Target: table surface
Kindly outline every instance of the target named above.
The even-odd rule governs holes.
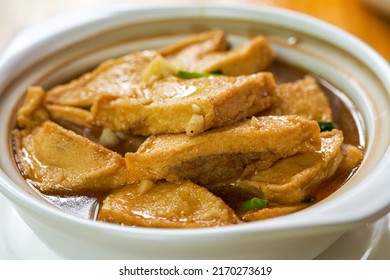
[[[11,1],[5,0],[0,0],[0,52],[12,36],[17,30],[51,16],[67,11],[100,5],[107,5],[129,3],[137,3],[154,5],[159,4],[186,3],[212,3],[225,4],[229,3],[250,4],[272,6],[276,6],[297,11],[314,16],[342,28],[361,39],[376,50],[389,61],[390,59],[390,17],[381,13],[367,5],[368,0],[286,0],[189,0],[82,0],[68,0],[64,1],[60,0],[15,0]]]

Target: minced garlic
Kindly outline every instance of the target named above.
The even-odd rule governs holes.
[[[204,131],[205,129],[205,125],[204,116],[200,114],[193,114],[190,120],[185,128],[187,135],[195,135],[200,133]]]
[[[152,60],[144,70],[142,73],[142,80],[145,82],[153,82],[153,81],[158,79],[175,75],[177,71],[174,68],[166,59],[159,55]]]
[[[252,117],[250,123],[250,125],[256,128],[262,128],[262,125],[259,121],[257,117],[253,116]]]
[[[105,147],[110,147],[115,146],[119,144],[120,140],[116,134],[109,128],[104,128],[101,135],[99,139],[100,144]]]
[[[150,180],[142,180],[138,185],[138,190],[140,194],[142,194],[148,191],[155,186],[154,182]]]
[[[202,108],[196,104],[192,104],[192,107],[191,105],[194,114],[201,114],[202,112]]]

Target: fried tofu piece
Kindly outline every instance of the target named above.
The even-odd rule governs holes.
[[[359,165],[363,159],[363,152],[357,147],[353,145],[344,143],[341,147],[342,153],[343,155],[343,159],[339,166],[338,173],[350,172],[354,169],[359,166]]]
[[[146,135],[166,133],[178,133],[186,131],[189,135],[201,132],[210,128],[231,124],[257,113],[269,107],[274,94],[275,86],[273,75],[269,73],[260,73],[247,76],[234,77],[220,76],[186,80],[173,77],[158,80],[142,89],[142,94],[150,99],[149,103],[144,103],[139,100],[125,97],[119,98],[103,97],[98,100],[91,109],[94,121],[97,126],[110,128],[114,131],[128,131],[137,135]]]
[[[115,191],[104,199],[98,215],[98,220],[106,222],[135,226],[166,228],[196,228],[222,226],[240,223],[240,221],[232,209],[225,204],[222,199],[215,196],[206,189],[188,181],[171,184],[166,182],[159,182],[146,191],[141,190],[137,185],[131,185]]]
[[[17,126],[23,129],[30,130],[39,125],[48,119],[49,115],[44,106],[45,91],[40,87],[29,87],[22,107],[18,110],[17,117]]]
[[[159,49],[158,52],[169,61],[176,67],[187,70],[191,69],[191,65],[196,64],[198,60],[206,56],[210,53],[224,51],[228,49],[229,45],[226,34],[224,31],[217,29],[208,31],[193,35],[188,38],[163,48]]]
[[[266,69],[273,62],[275,55],[268,41],[262,36],[257,36],[246,43],[229,50],[227,49],[228,45],[225,32],[221,30],[214,30],[207,32],[201,33],[191,37],[188,39],[167,47],[158,51],[165,57],[178,69],[192,72],[201,72],[210,73],[216,71],[220,71],[224,74],[233,76],[246,75],[252,74]]]
[[[313,193],[310,198],[316,201],[320,201],[329,196],[339,189],[351,176],[358,167],[363,159],[363,151],[354,145],[343,143],[341,146],[341,150],[343,158],[339,165],[339,166],[334,175],[330,178],[321,183],[319,188],[317,192]]]
[[[143,82],[142,75],[143,70],[147,67],[152,60],[160,55],[155,51],[144,51],[142,52],[137,52],[115,59],[111,59],[104,62],[91,72],[85,74],[67,84],[57,86],[47,92],[46,102],[54,104],[81,107],[90,107],[96,99],[103,95],[116,96],[126,96],[140,100],[142,97],[138,96],[137,87]]]
[[[270,201],[283,204],[302,202],[308,196],[315,191],[319,183],[332,176],[339,166],[343,158],[341,150],[341,146],[343,142],[343,132],[335,129],[329,132],[321,132],[321,147],[320,151],[300,153],[280,160],[275,163],[269,168],[261,170],[257,170],[255,174],[247,179],[238,182],[237,187],[243,188],[252,192],[257,196],[264,197]]]
[[[312,120],[323,121],[332,121],[332,111],[327,97],[323,91],[322,91],[317,82],[313,77],[308,75],[303,79],[279,85],[276,90],[275,100],[271,108],[263,112],[262,115],[297,115],[305,117]]]
[[[32,185],[43,193],[48,194],[66,194],[99,193],[106,192],[124,185],[129,181],[124,160],[120,155],[107,149],[52,122],[48,121],[37,127],[30,134],[25,131],[14,130],[13,134],[15,143],[16,159],[18,165],[23,175]]]
[[[222,52],[214,52],[207,54],[188,66],[185,70],[197,72],[204,72],[209,73],[217,71],[221,71],[223,74],[232,76],[247,75],[259,72],[265,69],[271,65],[274,59],[275,55],[268,41],[262,36],[257,36],[246,43],[230,50]]]
[[[279,158],[290,156],[300,152],[319,150],[321,144],[320,131],[317,122],[304,119],[297,116],[286,116],[276,117],[271,116],[267,117],[255,118],[234,125],[208,131],[193,137],[189,137],[185,134],[169,134],[150,136],[140,147],[136,153],[127,153],[125,157],[127,168],[131,177],[138,181],[149,179],[154,180],[165,179],[172,181],[180,179],[191,180],[199,184],[204,185],[222,181],[238,179],[245,170],[250,170],[252,165],[261,168],[267,167]]]
[[[49,104],[45,107],[49,113],[52,120],[71,123],[75,125],[86,128],[93,128],[92,121],[92,116],[90,111],[83,109],[75,107],[69,106],[64,106],[52,104]]]

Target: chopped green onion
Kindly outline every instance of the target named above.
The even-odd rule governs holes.
[[[269,202],[265,199],[256,197],[253,197],[253,198],[246,201],[242,202],[241,206],[244,211],[251,211],[261,209],[267,207],[268,203]]]
[[[178,77],[184,79],[192,79],[206,77],[214,75],[220,75],[222,74],[216,71],[211,73],[209,73],[191,72],[179,70],[177,74]]]
[[[318,121],[318,126],[319,124],[320,130],[321,132],[326,131],[330,131],[335,128],[332,122],[320,121]]]

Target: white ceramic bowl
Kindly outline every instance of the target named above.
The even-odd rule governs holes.
[[[81,11],[48,20],[22,32],[14,38],[0,60],[0,168],[0,190],[13,204],[20,215],[42,241],[57,253],[65,258],[136,259],[249,259],[309,259],[318,255],[347,231],[379,218],[390,210],[390,152],[388,148],[390,140],[390,69],[385,60],[364,44],[350,35],[325,23],[309,17],[283,10],[273,8],[221,6],[188,6],[149,8],[121,6],[102,9]],[[10,132],[14,123],[16,108],[28,85],[37,84],[49,87],[91,68],[99,62],[134,50],[162,46],[192,32],[204,30],[219,26],[229,32],[236,43],[256,34],[263,34],[267,36],[281,59],[319,75],[343,91],[352,102],[347,104],[357,107],[361,114],[360,120],[365,128],[364,135],[366,154],[360,169],[343,187],[328,198],[314,206],[294,214],[263,221],[219,228],[199,229],[174,229],[133,228],[91,221],[66,213],[45,201],[26,184],[14,163],[10,139]]]

